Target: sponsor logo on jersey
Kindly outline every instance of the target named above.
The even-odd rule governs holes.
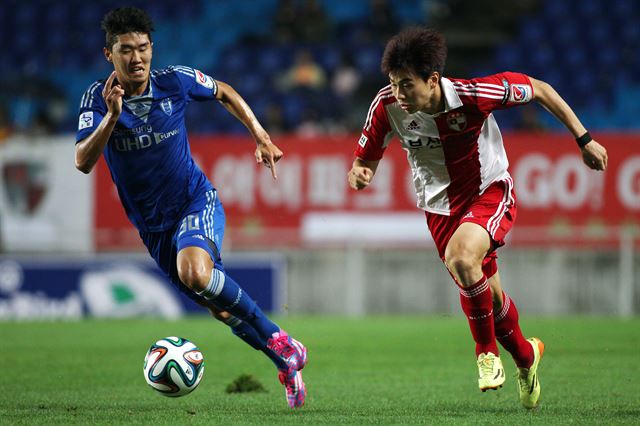
[[[512,84],[510,87],[510,96],[509,101],[517,103],[525,103],[530,101],[532,96],[532,91],[530,86],[522,84]]]
[[[92,127],[93,125],[93,111],[87,111],[83,113],[82,113],[79,118],[78,129],[79,130]]]
[[[416,130],[420,129],[420,127],[418,123],[414,120],[413,120],[407,125],[406,129],[410,131]]]
[[[455,131],[461,132],[466,129],[467,123],[466,114],[459,112],[452,112],[447,115],[446,119],[449,128]]]
[[[172,102],[170,98],[164,98],[161,103],[161,107],[163,111],[167,116],[171,116],[172,112]]]
[[[214,85],[213,79],[207,75],[198,70],[194,70],[195,72],[195,77],[197,82],[201,85],[209,89],[213,89]]]
[[[110,144],[115,147],[115,149],[121,152],[126,152],[142,150],[161,143],[179,134],[179,127],[170,131],[164,132],[157,132],[134,135],[112,137],[110,140]]]
[[[364,148],[368,140],[368,139],[365,135],[361,135],[360,140],[359,138],[358,144],[363,148]]]

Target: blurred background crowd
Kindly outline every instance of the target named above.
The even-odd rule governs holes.
[[[508,70],[524,72],[551,83],[577,111],[590,130],[636,130],[640,128],[640,53],[640,2],[632,0],[513,0],[255,0],[238,7],[236,0],[205,1],[135,0],[126,3],[148,10],[155,21],[153,68],[176,64],[192,66],[232,85],[243,95],[270,133],[286,132],[306,136],[359,131],[373,96],[388,81],[378,68],[386,40],[406,25],[425,24],[441,30],[448,40],[449,56],[445,76],[466,78]],[[118,5],[110,0],[53,2],[46,0],[3,0],[0,10],[0,37],[4,50],[0,64],[0,141],[15,133],[39,134],[74,133],[76,126],[78,104],[84,90],[95,80],[107,76],[111,68],[102,55],[104,36],[99,24],[105,12]],[[211,113],[211,104],[192,104],[186,123],[192,133],[238,133],[246,130],[228,113]],[[558,126],[553,118],[533,107],[500,112],[499,121],[503,129],[552,129]]]

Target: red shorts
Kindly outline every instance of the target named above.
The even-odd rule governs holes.
[[[488,187],[483,193],[473,198],[466,207],[455,214],[448,216],[426,212],[427,225],[432,235],[440,257],[444,262],[445,249],[452,235],[462,223],[467,222],[475,223],[483,227],[489,233],[493,247],[483,261],[482,270],[489,279],[497,272],[497,256],[495,249],[503,245],[505,237],[512,227],[516,217],[516,200],[512,178],[507,178],[506,180],[495,182]]]

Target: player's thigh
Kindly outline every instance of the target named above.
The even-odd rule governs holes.
[[[215,191],[211,190],[194,200],[188,207],[188,212],[181,220],[180,225],[174,236],[175,244],[178,255],[178,267],[202,266],[210,270],[214,266],[223,271],[223,267],[220,252],[224,234],[224,229],[226,220],[224,211]]]
[[[491,248],[491,239],[486,230],[481,226],[472,222],[463,222],[457,228],[448,242],[445,251],[445,262],[454,262],[463,260],[480,264]]]

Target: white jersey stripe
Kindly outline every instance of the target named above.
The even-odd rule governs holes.
[[[209,237],[209,229],[208,231],[209,224],[209,220],[211,205],[210,201],[211,201],[210,191],[207,191],[205,194],[207,200],[206,204],[205,209],[202,215],[203,219],[202,222],[205,235],[205,236]]]
[[[365,123],[365,130],[369,130],[371,126],[371,121],[374,113],[379,103],[382,99],[386,99],[393,96],[392,92],[389,85],[382,89],[378,94],[372,103],[369,109]]]
[[[370,112],[370,117],[368,114],[367,120],[365,124],[365,128],[366,130],[370,130],[372,122],[371,121],[373,117],[373,114],[375,110],[378,106],[381,101],[388,98],[393,97],[393,96],[394,95],[390,94],[379,98],[375,103],[376,104],[372,104]]]
[[[504,91],[505,89],[503,86],[489,83],[484,83],[480,82],[476,83],[464,83],[457,81],[453,81],[453,84],[457,86],[466,87],[482,87],[495,89]]]
[[[81,101],[81,107],[85,108],[89,106],[90,106],[89,101],[90,99],[91,101],[93,97],[93,93],[95,90],[100,84],[100,82],[94,82],[90,87],[85,93]]]
[[[372,102],[368,111],[367,118],[366,116],[365,124],[369,123],[373,114],[374,111],[381,96],[390,94],[391,92],[389,86],[386,86],[384,89],[380,90]]]
[[[500,90],[487,88],[475,87],[460,87],[456,86],[453,88],[457,91],[479,92],[482,92],[491,94],[504,95],[505,91],[506,90]]]
[[[492,237],[495,237],[495,233],[496,233],[500,223],[509,206],[513,203],[513,198],[512,194],[513,188],[513,180],[509,177],[504,180],[506,187],[503,199],[499,205],[497,210],[495,214],[491,217],[487,223],[487,225],[489,232]]]
[[[183,71],[192,74],[190,75],[195,75],[195,73],[193,69],[188,67],[182,66],[175,66],[174,69],[179,71]]]
[[[505,180],[506,186],[502,201],[500,203],[497,209],[495,214],[491,217],[487,223],[487,227],[490,234],[495,239],[495,233],[499,225],[501,219],[506,211],[508,202],[510,198],[511,187],[508,179]]]
[[[152,71],[152,76],[156,77],[158,76],[176,72],[182,72],[182,73],[190,76],[194,78],[195,74],[192,69],[185,67],[173,67],[171,68],[165,69],[160,71],[156,70]]]
[[[504,96],[492,95],[482,93],[474,92],[466,92],[460,91],[456,89],[456,93],[459,95],[464,96],[470,96],[481,97],[500,100],[504,98]]]
[[[180,70],[174,70],[177,72],[181,73],[190,77],[194,77],[196,76],[192,73],[190,73]]]
[[[88,99],[88,103],[87,107],[92,107],[93,102],[94,98],[94,93],[97,88],[98,88],[100,84],[96,84],[91,90],[90,95]]]
[[[217,192],[215,191],[211,191],[213,200],[212,201],[211,206],[210,223],[209,228],[210,226],[210,234],[211,236],[210,238],[217,246],[217,242],[215,240],[215,233],[214,228],[215,230],[214,223],[215,207],[217,199]],[[222,247],[218,247],[219,251]]]
[[[86,101],[86,99],[89,93],[92,89],[97,83],[98,82],[96,82],[92,84],[87,91],[85,91],[81,100],[81,107],[84,107],[84,105]]]

